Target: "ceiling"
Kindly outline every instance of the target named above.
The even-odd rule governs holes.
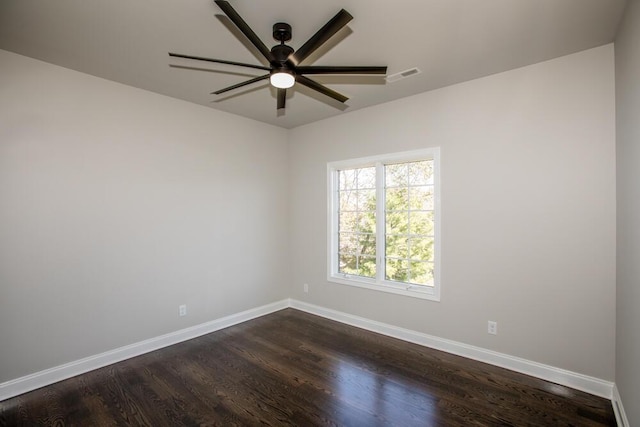
[[[168,51],[260,65],[260,55],[244,38],[212,0],[0,0],[0,48],[96,76],[286,128],[291,128],[354,110],[565,55],[612,42],[625,5],[625,0],[316,0],[228,0],[268,47],[275,45],[271,33],[274,22],[288,22],[293,28],[293,38],[288,44],[297,49],[343,7],[355,18],[302,65],[387,65],[389,75],[417,67],[422,73],[391,83],[379,76],[312,76],[318,81],[351,98],[343,105],[299,85],[288,91],[286,110],[277,113],[275,91],[265,81],[219,96],[211,92],[264,73],[259,70],[168,57]]]

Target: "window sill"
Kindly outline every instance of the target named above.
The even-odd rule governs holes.
[[[353,277],[335,276],[329,275],[327,279],[331,282],[345,285],[358,287],[373,290],[416,298],[429,300],[439,302],[441,298],[435,292],[433,288],[413,285],[405,285],[389,283],[382,284],[364,279]]]

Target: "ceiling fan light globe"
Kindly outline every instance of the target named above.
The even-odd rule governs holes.
[[[284,89],[289,88],[293,86],[295,82],[295,78],[292,74],[285,72],[278,72],[270,75],[270,81],[271,85],[277,88]]]

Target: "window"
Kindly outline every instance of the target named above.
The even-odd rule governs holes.
[[[328,280],[340,283],[428,299],[439,300],[440,289],[439,248],[439,148],[329,163],[328,168],[329,211],[328,242]]]

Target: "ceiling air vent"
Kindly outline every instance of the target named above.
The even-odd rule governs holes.
[[[403,79],[412,76],[422,73],[419,69],[414,67],[415,68],[408,69],[404,71],[391,75],[387,76],[386,79],[387,82],[392,83]]]

